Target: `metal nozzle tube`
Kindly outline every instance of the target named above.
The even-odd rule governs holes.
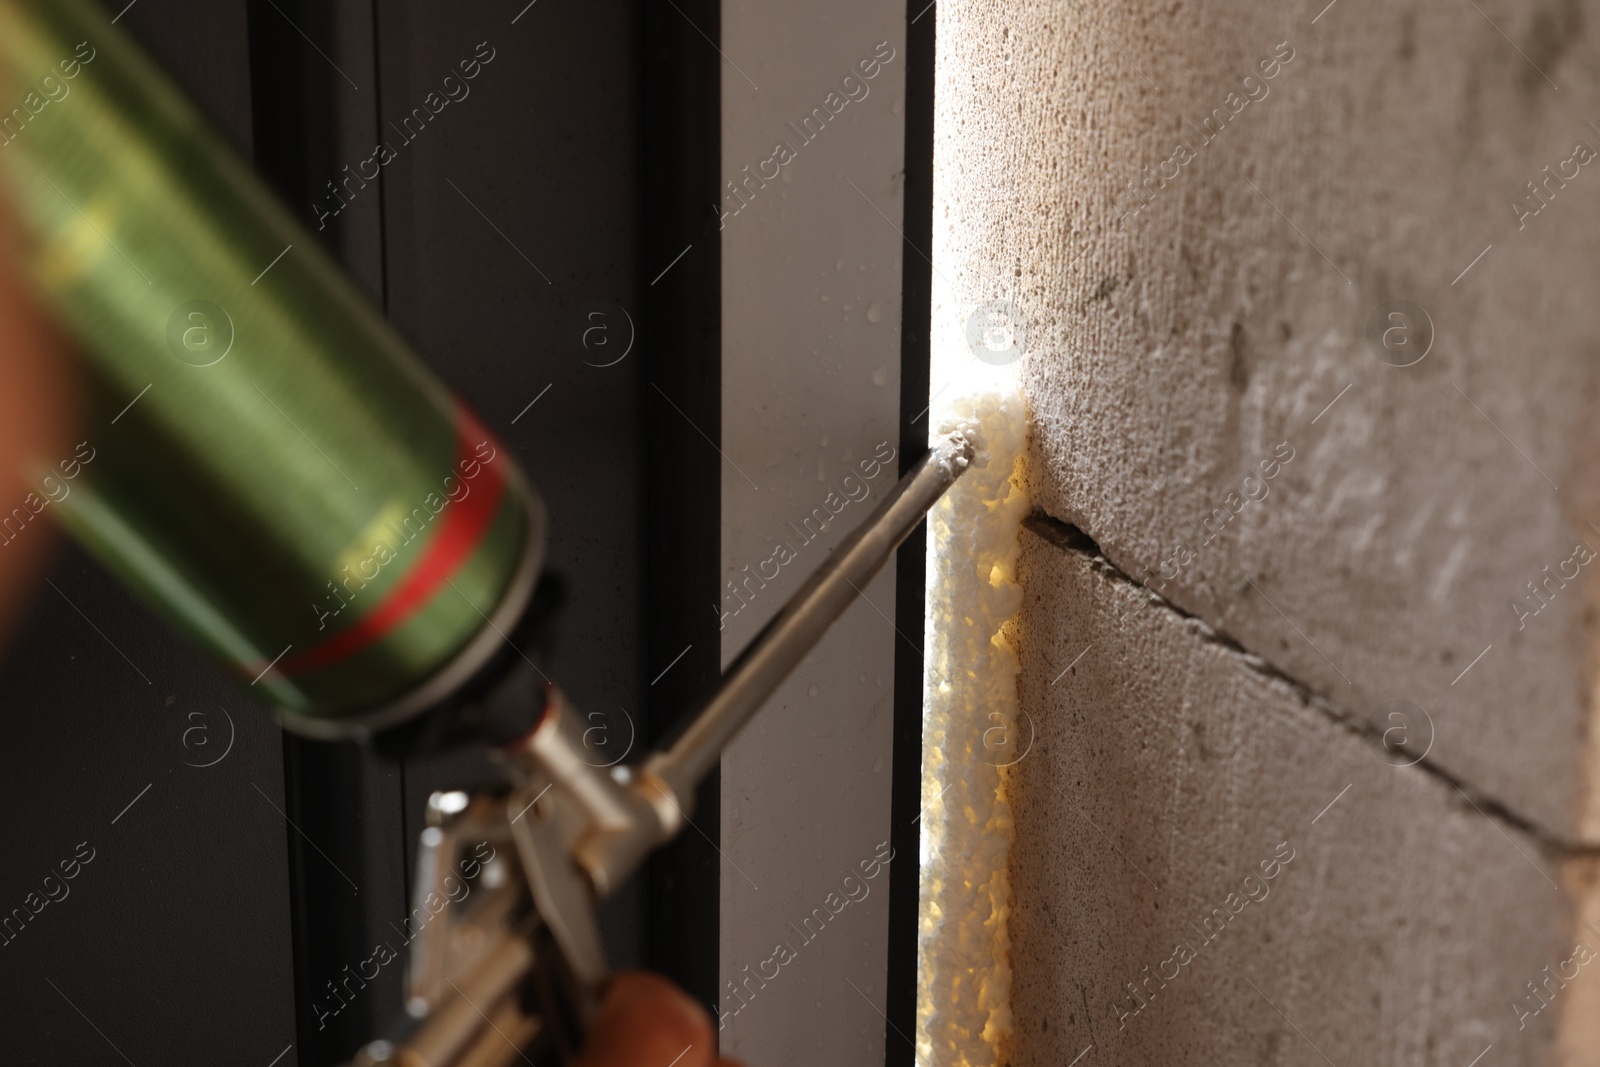
[[[730,667],[715,695],[670,747],[650,760],[646,767],[671,786],[679,805],[687,812],[697,783],[717,764],[724,748],[845,611],[927,513],[971,463],[975,447],[963,433],[946,435],[895,487],[886,499],[831,555]]]

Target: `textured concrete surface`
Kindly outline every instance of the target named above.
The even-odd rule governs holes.
[[[1023,534],[1022,701],[1033,717],[1034,745],[1013,769],[1009,788],[1018,839],[1012,862],[1013,1066],[1064,1065],[1089,1048],[1081,1064],[1433,1064],[1465,1067],[1492,1045],[1482,1063],[1499,1067],[1551,1063],[1557,1012],[1600,980],[1585,974],[1550,995],[1554,1006],[1519,1019],[1513,1001],[1537,1005],[1524,986],[1574,955],[1562,877],[1527,831],[1477,807],[1446,780],[1353,731],[1324,704],[1193,619],[1160,604],[1129,614],[1139,588],[1083,551],[1052,543],[1031,529]],[[1565,1062],[1595,1063],[1593,1046]]]
[[[1600,227],[1600,169],[1586,162],[1600,143],[1596,56],[1600,3],[1430,0],[1298,0],[1280,4],[956,0],[940,4],[935,318],[956,348],[968,314],[988,301],[1007,300],[1028,332],[1023,376],[1037,417],[1033,497],[1046,512],[1084,527],[1117,563],[1331,701],[1342,715],[1387,730],[1386,701],[1409,700],[1425,709],[1435,731],[1427,760],[1556,835],[1600,840],[1589,782],[1590,548],[1598,549],[1595,393],[1600,310],[1590,279]],[[1396,299],[1421,306],[1388,318]]]

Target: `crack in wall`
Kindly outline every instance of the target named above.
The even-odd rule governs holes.
[[[1367,743],[1383,748],[1382,733],[1376,725],[1347,709],[1246,646],[1236,638],[1150,589],[1109,560],[1094,538],[1079,527],[1037,508],[1022,522],[1025,529],[1064,552],[1079,556],[1105,578],[1132,586],[1157,607],[1180,619],[1202,642],[1219,646],[1237,657],[1245,668],[1288,687],[1304,704],[1316,708],[1334,725]],[[1481,812],[1522,833],[1537,845],[1547,862],[1600,858],[1600,846],[1572,840],[1525,816],[1424,756],[1411,766],[1465,795]]]

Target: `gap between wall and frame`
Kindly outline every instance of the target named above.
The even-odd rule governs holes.
[[[920,901],[920,815],[922,769],[926,524],[922,523],[897,551],[894,618],[904,640],[895,642],[890,844],[901,861],[890,866],[884,1046],[886,1067],[914,1067],[916,1051],[906,1035],[915,1034],[918,979],[918,924]],[[927,451],[931,363],[932,267],[926,256],[933,239],[933,160],[936,12],[928,12],[926,0],[912,0],[907,9],[900,406],[901,477]]]

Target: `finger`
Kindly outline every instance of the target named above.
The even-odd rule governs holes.
[[[625,972],[617,975],[607,987],[600,1012],[579,1061],[580,1067],[713,1067],[717,1062],[716,1034],[707,1011],[665,978],[642,972]]]
[[[42,552],[48,547],[50,531],[48,522],[33,522],[47,507],[31,476],[70,455],[68,432],[70,407],[59,341],[25,287],[13,259],[15,245],[5,206],[0,204],[0,381],[5,384],[0,390],[0,516],[12,521],[0,533],[6,552],[0,554],[0,637],[24,588],[42,567]]]

